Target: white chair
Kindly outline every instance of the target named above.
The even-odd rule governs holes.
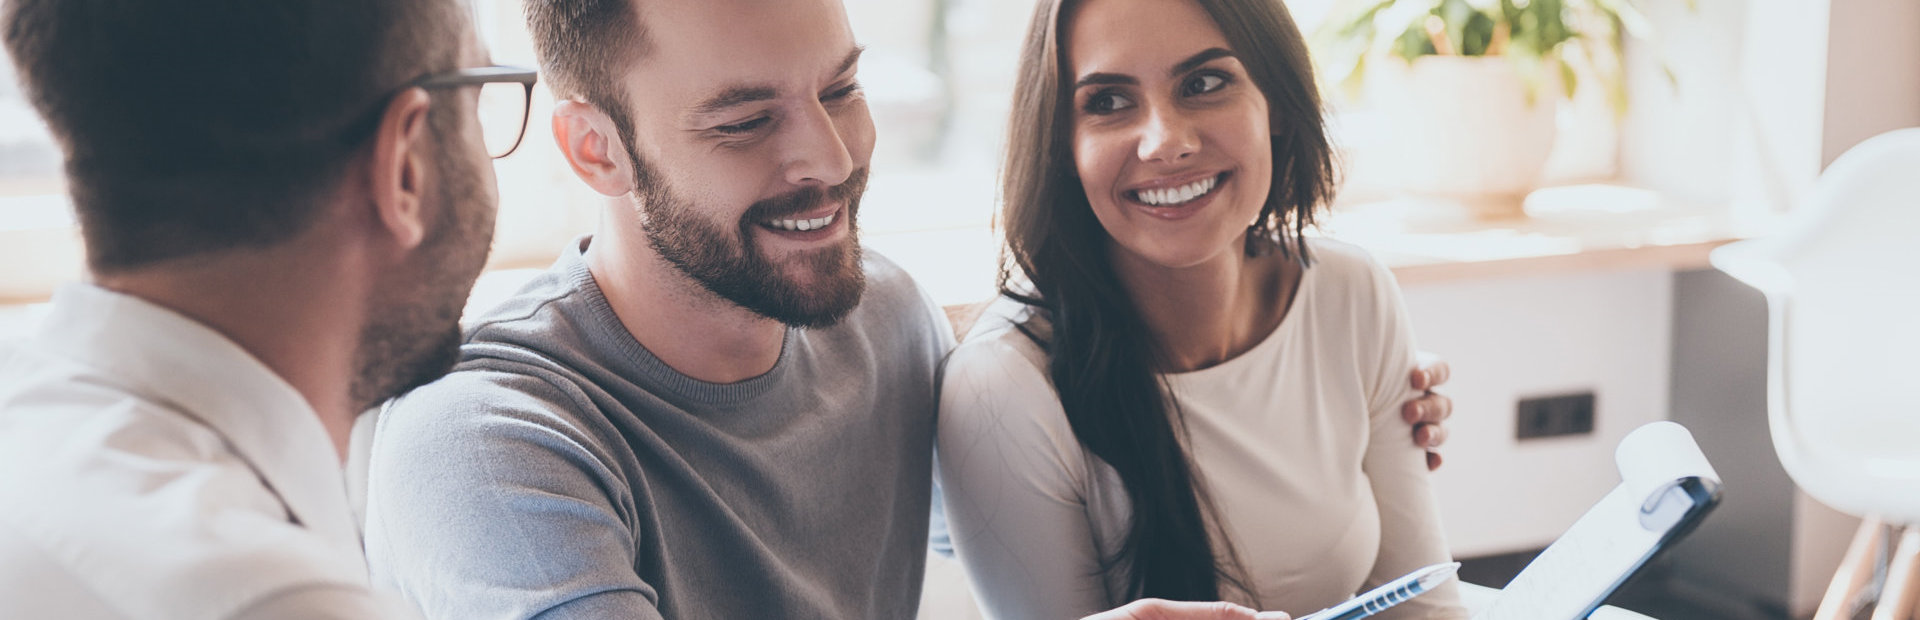
[[[1905,129],[1873,137],[1844,154],[1821,175],[1808,201],[1791,214],[1778,234],[1724,246],[1711,255],[1713,266],[1763,292],[1769,315],[1768,416],[1774,447],[1786,471],[1807,494],[1828,506],[1866,519],[1814,619],[1845,620],[1884,581],[1873,620],[1903,620],[1912,616],[1920,567],[1920,410],[1913,385],[1920,384],[1920,129]],[[1890,558],[1882,552],[1890,535],[1888,525],[1906,528]]]

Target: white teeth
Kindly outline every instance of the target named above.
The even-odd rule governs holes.
[[[837,217],[837,213],[822,217],[810,219],[790,219],[770,220],[762,223],[765,225],[774,228],[791,231],[807,231],[825,228],[834,222]]]
[[[1153,206],[1160,206],[1185,203],[1207,194],[1214,188],[1220,177],[1214,176],[1181,187],[1161,189],[1140,190],[1135,192],[1140,202]]]

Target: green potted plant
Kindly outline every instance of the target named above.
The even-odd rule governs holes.
[[[1350,97],[1363,97],[1385,122],[1393,143],[1378,161],[1386,168],[1381,176],[1403,191],[1458,200],[1484,216],[1518,215],[1526,194],[1535,187],[1553,144],[1557,103],[1590,86],[1602,89],[1616,116],[1625,113],[1627,100],[1623,71],[1623,39],[1648,36],[1648,20],[1627,0],[1346,0],[1313,35],[1315,59],[1325,85]]]

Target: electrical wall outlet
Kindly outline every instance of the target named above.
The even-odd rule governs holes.
[[[1596,398],[1592,391],[1524,398],[1517,404],[1516,438],[1521,440],[1560,436],[1592,434],[1594,428],[1595,406]]]

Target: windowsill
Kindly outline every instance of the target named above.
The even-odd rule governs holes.
[[[1614,185],[1581,185],[1539,190],[1528,201],[1525,218],[1493,220],[1475,218],[1458,205],[1428,200],[1400,199],[1339,207],[1324,227],[1331,236],[1363,246],[1391,268],[1402,285],[1419,285],[1447,281],[1643,269],[1674,271],[1705,268],[1712,248],[1761,233],[1770,222],[1737,217],[1730,207],[1686,204],[1662,198],[1653,192]]]

